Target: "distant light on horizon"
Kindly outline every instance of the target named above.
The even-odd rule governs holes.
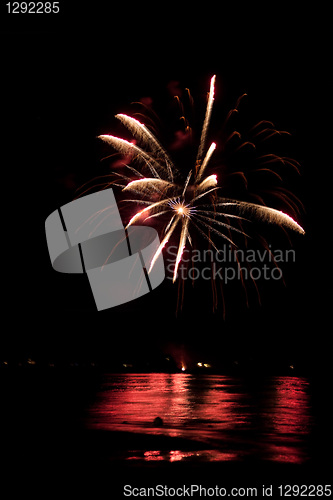
[[[199,362],[197,364],[198,367],[203,368],[201,367],[207,368],[211,368],[211,364],[207,363]]]

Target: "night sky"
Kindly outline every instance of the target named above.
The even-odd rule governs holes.
[[[169,352],[176,355],[181,351],[194,360],[199,353],[218,363],[240,360],[258,367],[273,363],[284,367],[294,364],[300,370],[311,374],[331,371],[332,361],[332,208],[332,66],[330,13],[328,2],[315,4],[268,2],[264,8],[250,1],[245,8],[234,2],[220,2],[211,8],[193,4],[183,11],[170,4],[133,8],[128,5],[107,8],[99,1],[84,5],[61,6],[61,15],[50,17],[3,16],[1,31],[1,71],[3,137],[2,162],[4,260],[2,285],[4,289],[0,360],[8,359],[14,362],[30,358],[42,361],[100,360],[104,362],[138,356],[149,359]],[[185,295],[183,311],[176,316],[177,286],[166,281],[152,293],[126,305],[97,313],[86,276],[57,274],[50,265],[43,224],[49,214],[72,199],[76,188],[106,168],[100,161],[104,151],[96,137],[103,133],[115,133],[115,113],[129,112],[131,102],[150,96],[158,111],[166,108],[169,97],[167,88],[170,81],[178,81],[180,88],[189,87],[198,102],[204,99],[212,74],[217,74],[216,103],[228,110],[242,93],[247,92],[254,121],[265,119],[292,133],[288,149],[302,165],[302,174],[297,183],[297,193],[307,209],[301,222],[307,232],[305,237],[294,236],[296,263],[286,269],[286,287],[278,283],[262,284],[262,305],[252,293],[250,308],[246,308],[242,288],[226,290],[226,319],[219,310],[212,314],[209,296],[199,286]]]

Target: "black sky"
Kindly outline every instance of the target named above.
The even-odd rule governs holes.
[[[107,7],[103,2],[68,7],[67,1],[58,18],[31,18],[3,16],[1,37],[2,105],[5,129],[2,177],[4,198],[9,195],[3,215],[3,233],[5,237],[5,297],[1,341],[4,357],[98,357],[125,351],[157,352],[170,343],[195,351],[206,350],[208,357],[220,352],[231,358],[244,356],[249,352],[260,359],[271,355],[297,361],[310,370],[331,364],[332,254],[331,190],[332,186],[332,32],[328,2],[317,2],[315,7],[301,3],[250,3],[220,2],[206,8],[192,6],[183,10],[171,4],[146,9],[127,5]],[[238,295],[228,297],[227,320],[211,313],[208,305],[200,310],[201,295],[185,303],[183,314],[175,318],[175,291],[165,282],[154,293],[128,305],[97,314],[88,283],[83,276],[63,275],[53,271],[49,262],[44,232],[44,220],[55,209],[72,199],[74,186],[96,175],[101,155],[96,135],[113,131],[115,114],[124,110],[131,102],[149,95],[162,108],[168,82],[175,80],[198,96],[204,97],[212,73],[218,76],[217,98],[232,104],[241,93],[246,92],[257,118],[271,120],[280,128],[291,131],[294,156],[302,165],[299,193],[306,207],[303,223],[307,233],[303,241],[296,237],[297,261],[288,271],[287,287],[265,288],[261,307],[255,301],[249,310]]]

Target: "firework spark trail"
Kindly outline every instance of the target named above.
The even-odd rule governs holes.
[[[213,153],[216,148],[216,143],[213,142],[210,147],[201,165],[197,175],[196,178],[197,182],[200,180],[204,172]]]
[[[177,217],[174,221],[166,235],[163,239],[153,257],[150,266],[148,273],[150,273],[158,257],[174,231],[179,221],[179,217]]]
[[[233,206],[239,209],[240,213],[248,212],[252,215],[254,215],[258,218],[270,223],[281,225],[294,230],[301,234],[305,234],[304,229],[291,217],[285,213],[281,211],[271,208],[252,203],[233,200],[234,201],[217,203],[216,206]]]
[[[189,237],[188,232],[188,227],[190,218],[187,216],[183,214],[184,221],[182,225],[182,227],[180,239],[177,253],[174,271],[173,276],[173,282],[175,282],[177,275],[178,267],[182,257],[183,252],[185,247],[186,241]]]
[[[138,169],[126,164],[133,177],[115,173],[126,185],[117,184],[127,191],[138,194],[138,198],[125,200],[146,206],[134,214],[127,224],[126,229],[143,217],[143,221],[168,215],[169,219],[164,228],[164,236],[153,257],[148,272],[151,271],[157,259],[175,231],[180,225],[180,233],[173,275],[173,283],[177,278],[177,274],[187,240],[192,245],[189,229],[190,225],[219,252],[218,247],[212,239],[211,234],[229,242],[234,249],[238,246],[231,237],[232,232],[248,237],[244,231],[229,223],[229,219],[239,223],[255,219],[285,227],[304,235],[304,229],[291,217],[283,212],[266,206],[262,198],[256,195],[262,205],[234,199],[217,197],[218,183],[217,175],[213,174],[203,177],[217,145],[213,141],[205,154],[205,146],[213,107],[215,88],[215,74],[211,79],[206,111],[201,133],[199,147],[194,168],[190,170],[183,184],[175,182],[175,177],[179,178],[179,173],[162,145],[144,124],[127,115],[121,114],[115,115],[146,150],[126,140],[110,135],[103,135],[99,138],[112,145],[118,152],[131,155],[133,160],[137,159],[139,164],[150,171],[151,176],[147,177]],[[298,163],[289,158],[266,154],[260,157],[261,165],[269,163],[280,163],[288,165],[298,171]],[[294,211],[298,211],[295,202],[281,189],[274,194],[285,202]],[[259,125],[266,125],[272,122],[263,121],[253,127],[257,135],[263,135],[269,129],[258,130]],[[255,147],[251,141],[244,141],[235,149],[238,151],[248,145]],[[281,179],[280,175],[270,168],[262,167],[259,171],[266,171]],[[243,172],[232,172],[232,175],[241,175],[247,187],[247,178]],[[232,111],[227,115],[227,121],[233,112],[237,112],[241,97]],[[236,131],[227,138],[227,143],[233,136],[241,138],[240,134]],[[271,130],[272,134],[279,131]],[[225,234],[224,229],[229,235]]]
[[[157,171],[159,169],[163,171],[165,170],[163,166],[155,159],[149,154],[134,144],[126,140],[110,135],[100,135],[99,138],[113,146],[117,150],[122,153],[136,153],[137,157],[141,159],[146,166],[150,169],[152,174],[156,177],[161,178]]]
[[[176,169],[168,154],[159,142],[152,132],[149,131],[146,126],[134,118],[124,114],[117,114],[116,116],[132,133],[138,140],[151,147],[153,153],[159,152],[165,160],[170,181],[173,181],[174,173]]]
[[[143,178],[141,179],[132,181],[123,188],[124,192],[126,190],[143,191],[147,190],[154,189],[160,192],[161,192],[160,188],[163,187],[167,188],[173,186],[173,184],[167,181],[161,179],[149,178]]]
[[[169,201],[169,199],[164,199],[164,200],[154,203],[146,202],[150,204],[142,210],[136,213],[130,220],[127,225],[125,229],[126,229],[131,225],[147,211],[159,206],[166,205]],[[132,200],[136,202],[138,201],[134,200]]]
[[[205,189],[217,185],[217,178],[216,174],[212,174],[204,179],[198,186],[197,188],[197,192],[200,192]]]
[[[199,147],[197,155],[197,160],[196,162],[199,166],[204,151],[206,139],[207,134],[210,120],[213,106],[215,89],[215,84],[216,74],[211,78],[209,95],[208,100],[204,122],[201,135]]]

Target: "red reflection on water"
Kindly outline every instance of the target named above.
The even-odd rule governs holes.
[[[143,455],[136,451],[129,452],[128,460],[134,460],[155,461],[168,461],[172,462],[181,461],[219,461],[225,461],[230,460],[237,459],[237,453],[229,453],[223,452],[216,450],[202,450],[194,451],[172,450],[168,451],[152,450],[149,451],[145,451]]]
[[[173,449],[158,451],[159,446],[156,442],[156,450],[128,451],[128,459],[177,461],[184,460],[241,460],[250,455],[269,460],[293,462],[297,463],[304,460],[304,450],[300,444],[302,437],[308,433],[310,424],[308,408],[307,382],[303,379],[291,377],[271,379],[267,385],[257,386],[253,389],[232,378],[217,375],[197,376],[185,373],[170,374],[158,373],[149,374],[127,374],[113,375],[107,380],[98,400],[89,412],[88,427],[127,431],[138,433],[161,435],[189,440],[183,443],[184,450],[175,449],[178,443],[169,441]],[[158,416],[163,419],[163,427],[154,427],[154,419]],[[192,451],[196,442],[200,443],[199,451]],[[191,452],[187,445],[191,442]]]
[[[159,451],[154,450],[152,451],[148,451],[144,452],[144,456],[145,460],[150,461],[155,460],[153,461],[160,460],[164,460],[163,456],[161,456],[161,452]]]
[[[186,452],[178,450],[174,450],[170,451],[170,462],[179,461],[183,460],[188,457],[194,455],[194,452],[190,451],[191,452]]]
[[[270,449],[272,455],[272,459],[287,462],[300,463],[304,461],[304,453],[301,447],[298,446],[301,437],[308,434],[310,425],[310,419],[308,410],[309,404],[309,397],[307,393],[308,382],[302,378],[290,377],[283,377],[276,379],[276,398],[273,414],[272,412],[271,422],[276,434],[275,444],[271,444]]]

